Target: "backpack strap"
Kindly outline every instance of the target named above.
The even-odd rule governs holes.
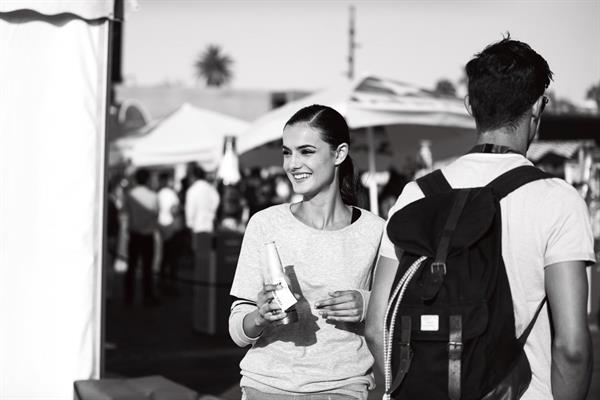
[[[452,188],[444,176],[442,172],[438,169],[416,180],[419,187],[426,197],[429,196],[441,193],[451,192]]]
[[[460,400],[461,396],[461,359],[463,347],[462,336],[462,315],[451,315],[449,321],[448,363],[448,393],[451,400]]]
[[[446,262],[449,251],[450,243],[456,229],[458,222],[467,202],[471,189],[461,189],[456,191],[453,204],[446,222],[436,250],[435,258],[430,266],[428,274],[424,274],[423,279],[422,300],[428,301],[434,298],[439,291],[443,283],[447,271]]]
[[[521,348],[523,348],[532,329],[543,307],[547,300],[547,297],[544,297],[544,298],[540,303],[531,321],[519,338],[517,340]]]
[[[398,371],[389,389],[389,393],[393,393],[400,385],[404,379],[410,367],[413,356],[413,352],[410,345],[412,326],[410,316],[401,316],[401,327],[400,348],[398,366]]]
[[[492,188],[497,195],[499,200],[503,198],[513,191],[526,184],[537,180],[553,178],[553,176],[533,166],[519,166],[499,176],[486,186]]]

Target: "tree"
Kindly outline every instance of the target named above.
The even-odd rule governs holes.
[[[194,65],[197,78],[205,80],[207,86],[212,87],[219,87],[226,84],[231,81],[233,74],[231,67],[233,63],[233,59],[228,55],[223,53],[221,47],[217,45],[212,44],[207,46],[206,50],[199,56]]]
[[[456,89],[454,85],[450,80],[444,78],[437,81],[434,91],[434,93],[437,95],[444,97],[456,97]]]
[[[590,99],[595,101],[597,106],[597,112],[600,113],[600,82],[594,85],[593,85],[587,90],[586,95],[586,99]]]

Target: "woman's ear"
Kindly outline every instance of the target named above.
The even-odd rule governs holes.
[[[467,94],[464,98],[464,105],[467,111],[470,116],[473,116],[472,108],[471,107],[470,100],[468,95]]]
[[[348,155],[348,144],[346,143],[342,143],[337,147],[335,157],[335,165],[337,166],[341,164],[346,158]]]

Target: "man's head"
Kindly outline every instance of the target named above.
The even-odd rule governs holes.
[[[502,40],[487,47],[468,62],[465,68],[468,80],[468,100],[472,114],[477,124],[477,128],[480,133],[501,129],[508,130],[514,130],[526,119],[532,119],[532,106],[538,102],[552,79],[552,73],[545,59],[537,53],[528,45],[522,42],[510,39],[510,34]],[[534,119],[541,115],[533,115]]]
[[[141,168],[135,171],[135,180],[138,185],[142,185],[147,186],[149,185],[150,174],[148,170],[143,168]]]
[[[205,180],[206,178],[206,173],[204,169],[200,166],[196,164],[194,164],[192,168],[192,175],[195,180]]]
[[[168,187],[172,187],[173,185],[173,178],[171,173],[167,172],[161,172],[158,179],[160,188]]]

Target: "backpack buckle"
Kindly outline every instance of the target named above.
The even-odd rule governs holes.
[[[437,262],[433,262],[430,267],[431,272],[434,276],[440,273],[439,269],[442,269],[442,271],[441,271],[443,275],[446,275],[446,266],[445,262],[439,262],[435,261]]]
[[[448,350],[451,354],[456,352],[457,353],[461,353],[463,348],[463,343],[460,342],[450,341],[448,343]]]

